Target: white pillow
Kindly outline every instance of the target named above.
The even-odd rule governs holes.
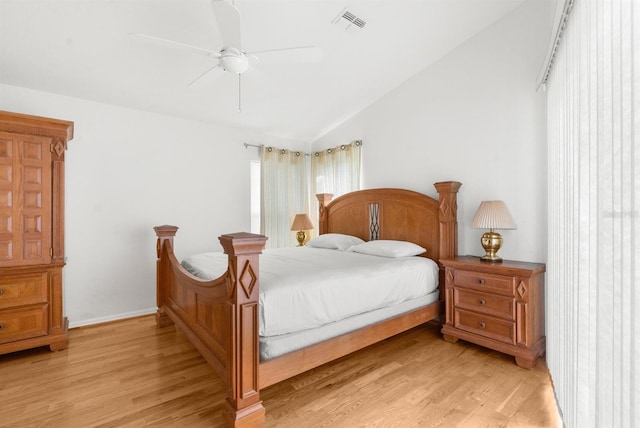
[[[353,246],[364,243],[365,241],[357,237],[349,235],[334,233],[330,233],[326,234],[320,235],[308,241],[306,245],[315,248],[336,249],[342,251],[347,250]]]
[[[416,244],[406,241],[384,240],[375,240],[356,245],[350,248],[349,251],[365,254],[378,256],[395,258],[396,257],[406,257],[419,255],[425,253],[426,249]]]

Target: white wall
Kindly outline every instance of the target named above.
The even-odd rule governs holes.
[[[249,160],[257,157],[257,149],[244,149],[243,142],[304,149],[305,143],[278,140],[246,131],[153,114],[0,84],[0,109],[75,121],[75,135],[66,154],[66,244],[67,266],[64,273],[65,312],[73,326],[155,311],[155,237],[152,227],[159,224],[174,224],[180,227],[176,240],[177,256],[220,248],[216,238],[223,233],[250,229]],[[505,241],[502,257],[544,262],[546,255],[546,188],[544,95],[535,92],[535,80],[543,59],[550,25],[548,0],[528,0],[524,5],[395,90],[345,124],[314,143],[314,148],[330,147],[355,139],[364,139],[364,184],[365,188],[398,186],[436,195],[431,183],[453,179],[463,182],[459,197],[460,253],[482,254],[478,232],[468,226],[480,200],[499,198],[505,200],[520,229],[503,233]]]
[[[459,195],[459,254],[483,255],[479,239],[483,231],[471,229],[470,223],[481,200],[503,199],[519,227],[513,231],[502,231],[504,242],[500,255],[504,258],[544,262],[546,258],[546,138],[545,95],[535,91],[536,78],[544,59],[550,30],[553,0],[529,0],[520,7],[466,42],[436,63],[421,72],[351,119],[313,143],[313,149],[328,147],[356,139],[363,139],[363,184],[365,188],[388,187],[403,187],[436,196],[432,183],[447,180],[456,180],[463,183]]]
[[[66,247],[67,265],[64,271],[64,309],[72,327],[155,311],[155,225],[172,224],[180,227],[175,243],[177,255],[184,256],[192,253],[220,249],[217,237],[224,233],[250,230],[250,191],[249,170],[250,160],[259,156],[256,148],[245,149],[242,143],[284,145],[290,148],[294,143],[278,141],[246,131],[169,117],[0,84],[0,110],[4,110],[74,121],[75,138],[70,142],[66,155]]]

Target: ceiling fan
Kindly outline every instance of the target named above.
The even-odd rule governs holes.
[[[319,59],[322,52],[318,47],[310,46],[287,47],[253,52],[246,52],[242,49],[241,36],[241,19],[239,10],[233,5],[224,0],[212,0],[211,5],[223,45],[218,52],[195,46],[146,34],[136,33],[132,35],[156,41],[179,48],[184,48],[217,59],[217,63],[192,80],[187,86],[191,86],[200,80],[209,73],[217,69],[238,75],[238,111],[241,111],[241,75],[251,67],[259,62],[259,56],[266,54],[272,55],[276,53],[281,61],[296,60],[295,55],[299,55],[300,51],[313,51],[312,55],[306,55],[300,58],[304,60]]]

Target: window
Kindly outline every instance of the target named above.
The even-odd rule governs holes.
[[[331,193],[337,196],[360,188],[360,162],[361,142],[357,141],[349,144],[307,155],[303,152],[267,147],[261,147],[261,160],[251,162],[251,232],[268,235],[267,247],[275,248],[289,246],[295,243],[295,233],[290,230],[292,221],[296,213],[308,213],[316,228],[312,233],[317,233],[318,211],[316,193]]]

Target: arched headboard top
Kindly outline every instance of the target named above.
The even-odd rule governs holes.
[[[439,195],[439,200],[412,190],[387,188],[360,190],[343,195],[331,201],[331,195],[325,194],[317,195],[319,202],[319,233],[341,233],[356,236],[366,241],[378,239],[407,241],[415,243],[427,249],[425,256],[437,261],[442,258],[448,258],[457,255],[457,200],[456,195],[461,183],[453,181],[434,183]]]

